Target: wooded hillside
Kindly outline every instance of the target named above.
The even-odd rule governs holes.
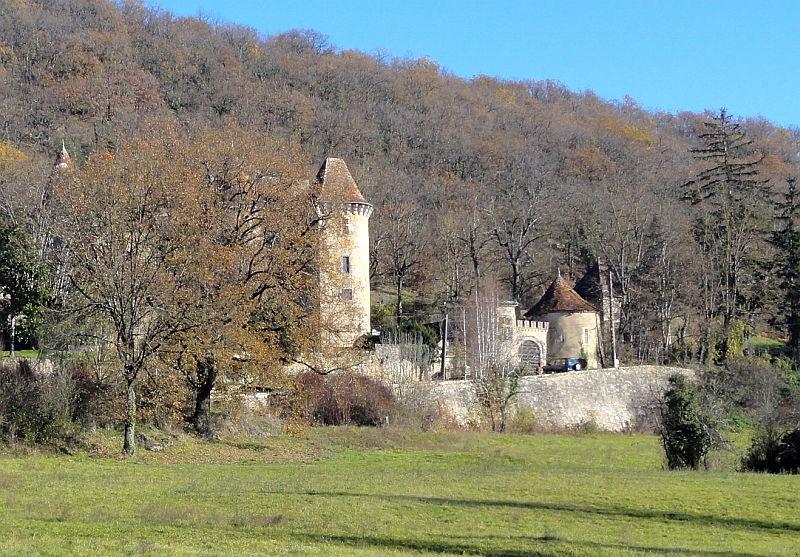
[[[385,297],[379,315],[430,314],[445,300],[474,298],[479,287],[529,308],[558,270],[576,282],[600,259],[612,267],[621,299],[621,357],[630,361],[707,360],[742,352],[745,337],[766,330],[784,334],[798,346],[800,301],[797,279],[800,258],[795,221],[797,202],[788,185],[800,172],[800,131],[782,128],[760,119],[739,119],[713,106],[708,113],[655,113],[643,109],[632,99],[606,101],[589,92],[573,92],[554,81],[509,81],[483,76],[463,80],[432,61],[340,50],[315,31],[298,30],[267,38],[244,26],[172,15],[134,1],[80,0],[0,0],[0,197],[2,226],[24,228],[50,266],[50,291],[68,295],[53,233],[56,192],[52,192],[52,163],[63,142],[78,169],[96,176],[105,172],[100,156],[116,158],[181,145],[153,169],[180,166],[163,186],[193,176],[208,188],[259,174],[288,187],[311,175],[326,156],[343,157],[375,212],[371,222],[373,289],[402,292],[402,298]],[[214,229],[232,246],[238,225],[230,222]],[[232,277],[216,277],[213,288],[239,299],[219,285]],[[273,342],[290,342],[267,326]],[[288,306],[279,303],[265,311],[278,315]],[[283,215],[288,219],[307,218],[303,212]]]

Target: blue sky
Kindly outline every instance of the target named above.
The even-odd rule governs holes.
[[[147,0],[147,6],[159,6],[178,15],[199,15],[253,27],[266,36],[297,28],[314,29],[328,36],[335,47],[373,53],[379,48],[401,57],[430,57],[448,71],[466,78],[481,74],[509,79],[556,79],[575,91],[590,89],[608,101],[629,96],[647,109],[673,112],[727,109],[733,116],[763,117],[781,126],[800,127],[800,1],[796,0],[543,0],[414,0],[383,2],[379,0],[341,0],[337,2],[314,0]]]

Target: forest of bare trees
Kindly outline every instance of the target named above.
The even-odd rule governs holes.
[[[158,351],[184,372],[198,392],[208,392],[223,352],[256,354],[273,363],[300,349],[310,334],[306,280],[313,272],[313,210],[296,188],[328,156],[344,158],[366,198],[375,206],[371,232],[371,269],[378,326],[398,319],[427,320],[447,300],[474,300],[480,291],[499,292],[529,308],[558,271],[575,282],[600,261],[613,269],[620,304],[619,350],[622,361],[720,363],[745,353],[749,337],[787,338],[796,358],[800,346],[796,178],[800,171],[800,130],[783,128],[762,119],[742,119],[715,106],[703,114],[647,112],[631,98],[611,102],[550,80],[509,81],[482,75],[464,80],[431,61],[339,49],[314,30],[297,30],[266,38],[249,27],[175,15],[133,0],[56,0],[40,3],[0,0],[0,235],[8,245],[0,247],[0,317],[3,337],[8,341],[14,313],[31,317],[14,332],[22,345],[77,345],[91,337],[117,338],[129,387],[138,378],[142,362]],[[63,143],[75,167],[60,173],[52,165]],[[134,266],[138,283],[116,284],[117,276],[129,278]],[[146,323],[146,337],[125,335]],[[194,415],[203,428],[202,400]],[[83,312],[80,329],[70,325]]]

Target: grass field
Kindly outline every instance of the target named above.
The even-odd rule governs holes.
[[[20,358],[37,358],[39,355],[39,351],[35,350],[17,350],[15,353],[15,357]],[[9,357],[10,353],[9,351],[0,351],[0,357]]]
[[[664,470],[656,437],[612,435],[517,436],[464,433],[415,434],[373,429],[329,428],[294,437],[284,436],[261,442],[202,443],[184,439],[156,453],[142,451],[132,460],[86,456],[0,455],[0,555],[452,555],[525,556],[600,555],[774,556],[800,554],[800,477],[713,472],[670,472]]]

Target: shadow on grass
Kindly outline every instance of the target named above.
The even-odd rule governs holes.
[[[503,507],[554,511],[606,516],[619,516],[633,518],[691,522],[704,525],[784,531],[800,532],[800,524],[782,522],[776,523],[759,520],[708,515],[682,512],[669,512],[619,508],[583,508],[552,503],[486,500],[465,500],[417,496],[369,494],[338,492],[306,491],[302,492],[272,492],[277,494],[334,497],[357,497],[416,502],[422,504],[474,507]]]
[[[358,536],[314,535],[304,534],[295,536],[305,541],[321,543],[337,543],[354,547],[376,547],[386,549],[397,549],[457,555],[479,555],[487,557],[554,557],[572,549],[597,550],[608,550],[617,554],[627,551],[658,554],[683,555],[694,557],[760,557],[752,553],[664,548],[563,540],[559,538],[544,537],[507,537],[485,536],[478,538],[471,538],[471,542],[455,537],[452,541],[440,540],[420,540],[396,538],[385,536]],[[537,549],[520,549],[486,548],[494,542],[512,542],[517,545],[539,543],[553,544],[551,548]]]

